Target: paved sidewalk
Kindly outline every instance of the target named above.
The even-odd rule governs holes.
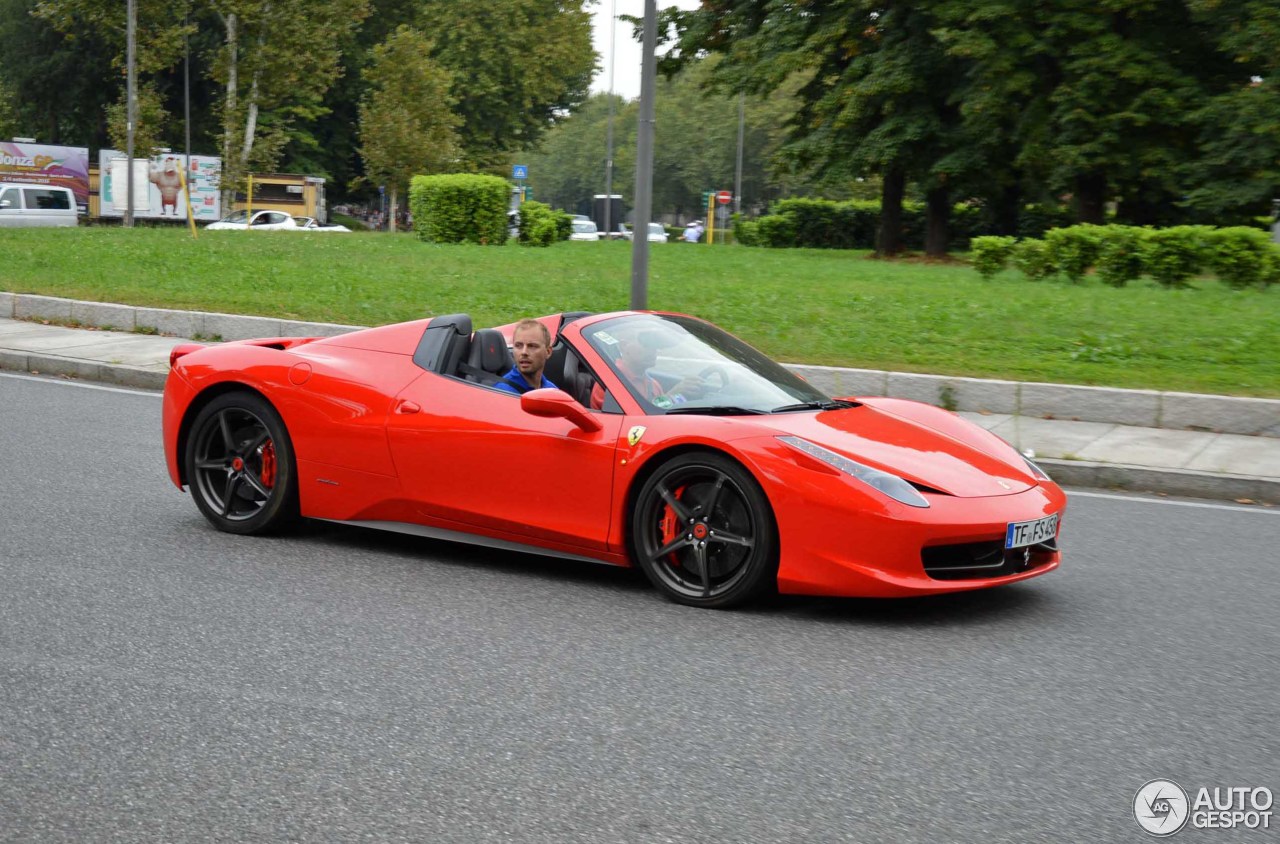
[[[1023,451],[1031,451],[1057,481],[1067,486],[1126,489],[1205,498],[1280,504],[1280,437],[1137,426],[1112,422],[1087,421],[962,410],[962,415],[999,435]],[[168,370],[168,355],[174,345],[192,340],[122,331],[70,328],[33,321],[0,318],[0,369],[68,376],[143,389],[161,390]],[[260,336],[336,333],[350,326],[322,326],[327,330],[288,331],[291,326],[265,320]],[[1215,398],[1229,407],[1230,398],[1198,396],[1201,404],[1212,409]],[[1121,405],[1127,391],[1097,391],[1112,394],[1112,400]],[[190,315],[193,322],[209,315]]]

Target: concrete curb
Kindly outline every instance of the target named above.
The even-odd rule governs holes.
[[[1054,459],[1038,458],[1036,462],[1061,486],[1145,492],[1217,500],[1280,503],[1280,479],[1228,474],[1216,474],[1189,470]]]
[[[0,350],[0,370],[13,370],[40,374],[61,375],[127,387],[149,390],[163,390],[167,373],[128,365],[103,363],[51,355]]]
[[[793,371],[833,395],[889,396],[921,401],[953,410],[1246,435],[1280,437],[1280,400],[957,377],[811,365],[786,364]],[[134,331],[141,329],[198,340],[237,340],[279,336],[335,336],[365,327],[213,313],[135,307],[28,294],[0,293],[0,318],[41,319]]]

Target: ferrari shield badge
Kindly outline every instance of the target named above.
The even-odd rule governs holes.
[[[647,430],[644,426],[633,426],[628,433],[628,441],[630,446],[635,447]]]

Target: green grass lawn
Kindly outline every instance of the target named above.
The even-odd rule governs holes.
[[[1208,278],[1185,290],[1164,290],[1147,281],[1117,290],[1098,283],[1032,282],[1012,270],[985,282],[967,265],[875,260],[860,252],[764,249],[671,243],[652,245],[649,307],[690,313],[718,323],[781,361],[995,378],[1280,397],[1280,290],[1233,291]],[[205,310],[372,325],[452,312],[470,312],[479,326],[507,323],[523,316],[571,310],[607,311],[630,306],[630,243],[561,243],[547,249],[428,245],[407,235],[202,232],[195,242],[182,230],[87,227],[71,230],[0,229],[0,290],[160,307]]]

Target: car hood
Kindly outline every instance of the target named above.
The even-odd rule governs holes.
[[[784,413],[752,418],[753,423],[775,431],[776,435],[800,437],[862,463],[898,475],[912,483],[958,497],[983,497],[1016,494],[1037,485],[1020,455],[1001,439],[962,418],[931,406],[901,401],[886,402],[887,407],[869,403],[843,410]]]

